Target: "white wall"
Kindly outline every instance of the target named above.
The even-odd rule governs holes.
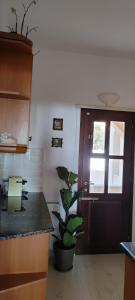
[[[4,0],[0,0],[0,29],[1,31],[5,31],[7,30],[6,27],[8,24],[8,19],[7,12],[9,9],[6,1]]]

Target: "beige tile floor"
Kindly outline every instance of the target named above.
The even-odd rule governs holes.
[[[74,268],[73,270],[66,273],[57,272],[53,267],[52,262],[50,262],[49,271],[48,300],[123,300],[124,273],[124,261],[125,257],[121,254],[114,254],[110,255],[93,255],[77,256],[75,257]]]

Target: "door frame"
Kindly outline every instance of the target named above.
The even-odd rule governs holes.
[[[117,114],[118,113],[124,113],[131,114],[133,122],[133,129],[132,133],[133,137],[133,142],[131,152],[131,159],[133,163],[134,164],[131,164],[130,170],[132,186],[130,190],[129,207],[129,217],[128,232],[129,240],[132,240],[132,234],[133,214],[133,200],[134,192],[133,194],[134,182],[134,166],[135,158],[134,154],[135,138],[135,129],[134,131],[135,123],[135,112],[125,111],[106,109],[85,108],[81,108],[80,128],[80,134],[79,153],[79,168],[78,172],[79,176],[79,182],[78,184],[79,188],[82,187],[82,174],[81,170],[85,168],[85,164],[83,160],[84,145],[85,141],[84,131],[87,130],[86,125],[84,121],[84,114],[82,117],[82,112],[87,112],[100,110],[102,112],[112,112]],[[78,213],[81,213],[80,208],[81,210],[80,200],[84,198],[88,200],[90,197],[90,195],[86,195],[79,200],[77,206]],[[77,252],[79,255],[79,249],[78,247]],[[88,155],[87,151],[85,148],[86,154],[87,155]]]

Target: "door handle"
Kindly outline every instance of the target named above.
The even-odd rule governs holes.
[[[89,200],[93,201],[93,204],[96,200],[97,201],[100,199],[97,197],[90,197]]]
[[[78,200],[82,201],[80,200],[87,201],[94,201],[92,202],[96,201],[99,201],[99,198],[97,197],[83,197]]]

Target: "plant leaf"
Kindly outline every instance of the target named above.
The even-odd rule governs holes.
[[[69,248],[75,245],[77,241],[77,238],[73,236],[68,232],[66,231],[64,234],[63,239],[63,243],[65,247]]]
[[[65,181],[68,186],[68,179],[69,173],[67,168],[62,166],[56,168],[58,175],[61,180]]]
[[[64,222],[62,223],[59,222],[59,232],[62,240],[63,238],[64,232],[66,231],[66,227]]]
[[[78,200],[81,196],[82,191],[81,193],[81,191],[77,191],[74,193],[74,197],[73,195],[72,199],[70,203],[70,207],[73,205],[76,200]]]
[[[73,234],[76,230],[77,232],[77,228],[78,230],[79,228],[83,223],[83,218],[79,216],[75,216],[77,215],[73,216],[69,219],[69,220],[66,227],[69,232]]]
[[[52,211],[52,214],[56,216],[55,217],[60,221],[58,222],[62,222],[63,224],[63,219],[61,218],[60,213],[59,213],[56,211]]]
[[[54,234],[51,235],[57,240],[60,241],[60,239]]]
[[[75,237],[77,237],[77,238],[85,233],[84,232],[83,230],[79,230],[75,233]]]
[[[68,182],[71,188],[73,185],[73,184],[77,183],[78,175],[72,172],[69,172],[68,181]]]
[[[64,209],[65,209],[66,212],[67,210],[70,206],[70,204],[72,200],[72,191],[71,191],[68,189],[64,189],[60,190],[61,197]]]
[[[65,224],[63,221],[63,220],[60,215],[61,214],[56,211],[52,211],[52,212],[58,220],[59,222],[59,231],[61,239],[63,238],[64,233],[66,229]]]

